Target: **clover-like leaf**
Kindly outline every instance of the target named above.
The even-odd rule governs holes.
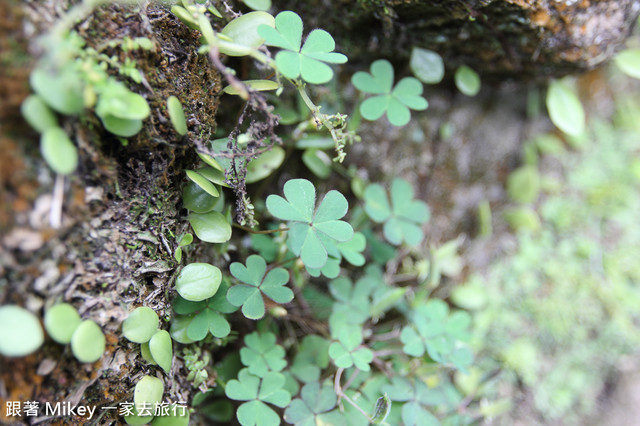
[[[283,11],[275,17],[275,28],[267,25],[258,26],[258,33],[265,41],[267,45],[281,48],[282,50],[276,54],[275,61],[279,72],[287,78],[294,79],[300,77],[305,81],[312,84],[322,84],[331,80],[333,76],[333,71],[326,63],[340,64],[347,62],[347,56],[334,52],[335,42],[332,36],[326,31],[319,29],[312,30],[302,46],[303,23],[301,18],[293,11]]]
[[[265,313],[265,307],[262,294],[268,297],[276,303],[287,303],[293,300],[293,291],[284,285],[289,281],[289,273],[282,268],[274,268],[267,273],[267,267],[266,262],[260,255],[251,255],[247,260],[246,266],[239,262],[235,262],[230,265],[230,271],[233,276],[244,283],[231,287],[227,294],[227,299],[233,306],[242,306],[242,312],[247,318],[254,319],[259,319],[263,317]]]
[[[307,267],[317,269],[324,267],[330,254],[339,257],[339,251],[335,243],[349,241],[353,236],[353,229],[349,223],[339,220],[347,214],[348,204],[346,198],[337,191],[333,190],[327,193],[315,211],[316,191],[312,183],[304,179],[293,179],[286,182],[284,186],[284,192],[285,198],[277,195],[270,195],[266,201],[267,208],[272,215],[282,220],[290,221],[288,236],[288,243],[291,250],[295,255],[299,256]]]
[[[77,326],[71,338],[71,348],[74,355],[80,362],[91,363],[100,359],[105,350],[106,340],[101,328],[93,320],[85,320]]]
[[[346,321],[350,324],[363,324],[370,316],[370,299],[371,289],[369,280],[359,280],[355,286],[352,283],[347,277],[340,277],[330,282],[329,291],[336,300],[333,306],[333,313],[343,313]]]
[[[392,401],[405,402],[402,407],[402,419],[404,424],[408,426],[429,425],[435,426],[440,424],[439,420],[426,408],[429,406],[441,406],[447,403],[446,398],[441,391],[434,389],[429,389],[423,381],[419,380],[412,382],[405,378],[401,377],[393,377],[392,384],[383,386],[383,390]]]
[[[192,263],[184,267],[176,279],[176,290],[184,299],[195,302],[207,299],[213,296],[218,290],[222,277],[220,269],[215,266],[205,263]]]
[[[77,311],[72,305],[65,303],[59,303],[50,308],[46,313],[44,319],[44,323],[45,329],[51,338],[58,343],[63,344],[68,344],[75,330],[82,321]]]
[[[262,379],[251,374],[246,367],[238,372],[238,379],[228,381],[225,391],[228,398],[241,401],[247,401],[239,406],[236,414],[239,422],[244,426],[268,426],[280,424],[280,418],[276,412],[266,404],[270,404],[283,408],[289,404],[291,400],[291,394],[284,389],[285,377],[281,373],[273,372],[269,372]]]
[[[360,327],[347,327],[340,330],[338,337],[338,341],[331,344],[329,348],[329,355],[336,366],[344,368],[349,368],[354,365],[362,371],[370,371],[370,364],[373,359],[373,352],[368,348],[360,346],[362,342],[362,335]]]
[[[44,341],[44,334],[38,318],[31,312],[17,305],[5,305],[0,307],[0,355],[11,357],[19,357],[28,355],[38,349]]]
[[[422,240],[424,235],[420,225],[428,221],[430,214],[427,204],[420,200],[413,200],[414,193],[410,184],[405,179],[395,178],[391,185],[391,204],[384,188],[379,184],[369,185],[364,191],[365,209],[368,216],[374,221],[380,223],[384,222],[383,233],[386,239],[393,244],[400,245],[403,241],[410,245],[418,245]]]
[[[250,373],[263,378],[270,371],[281,372],[286,366],[288,362],[284,359],[285,351],[282,346],[276,344],[276,336],[272,333],[266,333],[262,334],[255,332],[245,336],[245,346],[240,351],[240,355],[242,363],[249,368]]]
[[[393,88],[394,76],[393,67],[389,61],[382,59],[373,62],[370,67],[370,73],[359,71],[352,76],[352,82],[358,90],[376,95],[365,100],[360,106],[360,112],[365,119],[373,121],[378,119],[386,113],[389,122],[395,126],[402,126],[408,123],[410,119],[410,109],[419,110],[425,110],[428,106],[428,102],[422,97],[423,87],[419,80],[412,77],[406,77],[402,79]]]
[[[336,406],[337,401],[337,397],[334,390],[331,386],[321,386],[319,382],[314,381],[305,385],[302,389],[301,394],[301,399],[293,399],[285,411],[284,418],[286,422],[300,426],[313,426],[321,424],[333,424],[325,421],[335,414],[328,413]]]
[[[471,320],[469,314],[463,311],[457,311],[450,315],[448,307],[442,300],[432,300],[420,306],[413,312],[411,325],[404,327],[401,333],[401,341],[403,345],[403,351],[409,355],[419,357],[425,354],[425,349],[431,358],[438,363],[452,364],[457,368],[464,371],[472,361],[473,357],[469,349],[461,343],[467,341],[471,338],[468,330]]]
[[[321,370],[327,367],[329,363],[328,349],[330,345],[329,341],[319,336],[313,335],[307,335],[302,339],[290,370],[296,378],[302,382],[307,383],[319,380],[320,376]]]
[[[124,336],[129,340],[136,343],[145,343],[149,341],[157,331],[159,323],[159,319],[158,316],[154,310],[145,306],[137,308],[129,314],[129,315],[123,322],[122,327]]]
[[[171,331],[177,341],[184,343],[180,339],[185,338],[191,341],[199,341],[204,339],[209,332],[214,336],[220,338],[228,336],[231,330],[230,325],[223,314],[235,312],[234,311],[238,309],[227,301],[226,296],[229,286],[226,280],[223,280],[218,290],[214,296],[206,300],[195,302],[189,301],[180,297],[176,298],[173,305],[174,310],[179,316],[173,321]]]

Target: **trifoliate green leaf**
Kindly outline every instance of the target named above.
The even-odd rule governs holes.
[[[314,213],[316,196],[315,188],[312,183],[304,179],[293,179],[286,182],[284,186],[284,198],[277,195],[270,195],[267,199],[266,204],[267,208],[272,215],[282,220],[290,221],[288,236],[289,247],[293,253],[301,258],[306,267],[320,269],[326,264],[329,255],[340,256],[335,243],[349,241],[353,236],[353,228],[346,222],[339,220],[347,213],[348,205],[345,197],[335,190],[329,191]]]
[[[256,255],[252,255],[247,259],[246,266],[236,261],[230,265],[230,270],[231,274],[243,283],[230,288],[227,294],[227,298],[230,303],[235,306],[242,306],[242,312],[247,318],[254,319],[259,319],[263,317],[265,312],[265,306],[262,296],[263,294],[272,300],[277,303],[287,303],[293,300],[293,292],[289,288],[285,286],[289,279],[289,273],[282,268],[274,268],[267,273],[267,266],[265,260],[260,256]]]
[[[414,193],[410,183],[397,177],[391,184],[391,204],[384,188],[379,184],[369,185],[364,191],[365,209],[368,216],[375,222],[384,223],[383,232],[386,239],[392,244],[400,245],[403,241],[410,245],[418,245],[422,240],[424,235],[420,225],[428,221],[430,216],[427,204],[420,200],[413,200]]]
[[[376,120],[386,113],[389,122],[395,126],[402,126],[408,123],[410,119],[410,109],[419,110],[425,110],[428,106],[427,101],[422,97],[423,87],[419,80],[411,77],[404,77],[392,90],[394,79],[394,70],[390,62],[386,60],[378,60],[371,63],[370,73],[359,71],[352,76],[352,82],[358,90],[376,95],[365,100],[360,107],[360,112],[364,118],[371,121]]]
[[[245,346],[240,350],[240,354],[242,363],[249,368],[249,372],[259,377],[263,377],[270,371],[280,372],[286,367],[287,363],[285,359],[285,351],[283,347],[276,344],[276,336],[272,333],[266,333],[262,334],[255,332],[245,336]]]
[[[336,405],[337,401],[337,397],[334,390],[331,386],[322,386],[317,382],[312,382],[305,385],[302,389],[300,399],[293,399],[285,411],[284,418],[288,423],[295,424],[296,426],[319,425],[325,424],[326,419],[330,418],[330,412]],[[332,424],[331,422],[326,424]]]
[[[237,415],[238,421],[244,426],[280,425],[280,418],[274,410],[267,405],[267,403],[282,408],[286,407],[291,402],[291,395],[283,387],[285,383],[285,378],[281,373],[273,372],[269,372],[261,379],[252,375],[246,368],[241,370],[238,375],[238,379],[228,381],[225,391],[228,398],[241,401],[247,401],[238,408]]]
[[[320,29],[313,30],[302,45],[303,24],[301,19],[295,12],[285,11],[278,14],[275,19],[275,28],[265,25],[258,26],[258,32],[268,45],[285,49],[277,53],[275,60],[279,72],[288,78],[293,79],[300,77],[307,82],[313,84],[322,84],[331,80],[333,76],[333,70],[325,63],[347,63],[347,57],[343,54],[332,52],[335,48],[335,42],[330,34]]]

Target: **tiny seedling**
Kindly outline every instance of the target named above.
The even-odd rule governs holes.
[[[0,307],[0,354],[9,357],[20,357],[25,356],[35,351],[41,346],[44,341],[44,334],[38,318],[31,312],[21,307],[14,305],[5,305]]]
[[[395,126],[403,126],[410,121],[410,109],[419,110],[425,110],[428,106],[427,101],[422,97],[423,87],[419,80],[412,77],[406,77],[399,81],[397,85],[393,88],[394,76],[394,68],[388,60],[377,60],[370,65],[370,73],[359,71],[352,76],[352,82],[358,90],[375,95],[364,101],[360,106],[360,112],[365,119],[373,121],[379,119],[385,112],[390,123]]]
[[[283,347],[276,344],[276,336],[272,333],[262,333],[255,332],[245,336],[244,341],[246,346],[240,350],[241,362],[248,367],[250,373],[259,377],[264,377],[270,371],[280,372],[286,367],[287,363],[285,359],[285,351]]]
[[[73,144],[64,130],[58,127],[51,127],[44,132],[41,136],[40,146],[43,157],[49,166],[57,173],[63,175],[67,175],[73,173],[77,167],[78,161],[78,155],[77,148]]]
[[[213,243],[222,243],[228,241],[231,237],[232,230],[228,219],[223,215],[216,211],[209,211],[211,212],[201,214],[197,213],[190,213],[187,218],[189,221],[197,237],[203,241]]]
[[[281,408],[287,407],[291,400],[291,395],[284,387],[286,378],[283,374],[275,372],[269,372],[262,379],[251,374],[247,368],[243,368],[238,375],[238,379],[228,381],[225,391],[226,395],[231,399],[241,401],[246,401],[239,406],[236,415],[239,422],[243,425],[261,425],[268,426],[280,424],[280,416],[271,408],[266,404],[271,404]]]
[[[294,254],[300,257],[304,264],[309,268],[319,269],[325,267],[329,254],[339,258],[339,251],[335,244],[348,241],[353,237],[354,231],[349,223],[339,220],[347,214],[348,206],[346,198],[337,191],[333,190],[327,193],[315,211],[316,193],[314,185],[306,179],[293,179],[286,182],[284,186],[284,192],[285,198],[277,195],[271,195],[267,197],[266,204],[267,208],[272,215],[282,220],[290,221],[288,236],[289,247]]]
[[[51,338],[58,343],[63,344],[67,344],[71,342],[72,335],[82,321],[77,311],[72,305],[65,303],[59,303],[50,308],[46,313],[44,319],[44,323],[45,329]]]
[[[164,330],[158,330],[152,337],[148,343],[149,354],[152,358],[167,374],[170,372],[173,358],[172,340],[168,332]]]
[[[332,386],[322,386],[316,381],[304,385],[300,394],[301,398],[298,398],[291,401],[284,414],[284,419],[289,423],[299,426],[329,424],[339,424],[345,420],[338,410],[332,410],[336,407],[337,401],[337,397]]]
[[[442,81],[445,71],[443,60],[440,55],[433,51],[413,46],[410,61],[410,68],[415,76],[424,83],[431,84],[436,84]]]
[[[301,18],[295,12],[285,11],[278,14],[275,19],[275,28],[268,25],[262,25],[258,27],[258,33],[265,41],[267,45],[281,48],[282,50],[276,54],[275,60],[278,71],[287,78],[294,79],[300,77],[305,81],[312,84],[325,84],[333,78],[333,70],[325,63],[340,64],[347,62],[347,56],[334,52],[335,42],[332,36],[326,31],[319,29],[312,30],[302,46],[303,23]]]
[[[142,96],[131,91],[121,82],[114,80],[108,80],[104,87],[101,91],[98,100],[95,111],[105,127],[109,132],[122,137],[130,137],[138,133],[142,127],[142,121],[150,115],[150,109],[148,103]]]
[[[205,263],[192,263],[184,267],[176,279],[175,287],[180,296],[189,301],[198,302],[212,297],[218,290],[222,277],[220,269],[215,266]]]
[[[183,247],[190,245],[193,241],[193,235],[189,233],[184,233],[177,238],[177,246],[174,252],[174,257],[177,262],[181,262],[182,258],[183,251]]]
[[[85,320],[78,325],[73,334],[71,340],[71,349],[74,355],[80,362],[91,363],[100,359],[105,350],[106,344],[106,339],[100,327],[93,320]]]
[[[472,97],[478,94],[480,90],[481,86],[481,82],[479,76],[474,70],[467,66],[463,65],[458,68],[455,73],[454,78],[455,83],[458,90],[465,95]]]
[[[167,108],[170,120],[174,128],[179,135],[184,136],[187,132],[187,126],[184,111],[182,105],[178,99],[178,98],[174,96],[170,96],[167,100]]]
[[[265,260],[259,255],[252,255],[247,258],[246,266],[239,262],[235,262],[230,265],[230,271],[232,275],[243,283],[230,288],[227,294],[227,299],[233,306],[242,306],[242,312],[247,318],[254,319],[259,319],[263,317],[265,313],[265,306],[263,298],[263,294],[272,300],[277,303],[287,303],[294,299],[292,290],[285,286],[289,280],[289,274],[284,268],[275,268],[267,272],[267,265]]]
[[[383,230],[384,237],[391,243],[399,246],[403,241],[410,245],[418,245],[422,240],[424,235],[420,225],[428,221],[430,214],[427,204],[420,200],[414,200],[414,190],[405,179],[397,178],[392,181],[390,192],[391,204],[383,186],[379,184],[371,184],[365,189],[364,196],[366,213],[372,220],[378,223],[384,223]]]
[[[159,323],[159,319],[157,314],[151,308],[142,306],[144,307],[139,307],[132,311],[122,324],[123,331],[123,335],[129,340],[136,343],[145,343],[149,341],[157,331]]]

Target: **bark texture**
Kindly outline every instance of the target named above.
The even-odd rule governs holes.
[[[542,79],[590,70],[607,61],[619,50],[631,31],[640,11],[640,1],[635,0],[358,0],[328,0],[329,7],[318,7],[317,1],[305,6],[291,0],[287,6],[293,10],[307,9],[304,19],[316,26],[327,29],[335,35],[342,51],[347,52],[352,60],[383,57],[407,60],[413,46],[431,49],[442,55],[447,66],[453,69],[464,64],[476,69],[486,78]]]

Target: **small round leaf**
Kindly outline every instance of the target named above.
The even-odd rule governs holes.
[[[176,281],[176,289],[180,296],[189,301],[198,302],[210,298],[216,293],[220,285],[222,277],[220,269],[212,265],[204,263],[192,263],[184,267]]]
[[[72,305],[65,303],[60,303],[50,308],[46,313],[44,319],[44,325],[47,332],[54,341],[61,344],[66,344],[70,343],[73,333],[82,321],[77,311]]]
[[[77,150],[63,129],[58,127],[54,127],[47,130],[42,134],[41,141],[41,152],[48,165],[57,173],[64,175],[70,174],[76,169],[78,162],[78,155]]]
[[[159,322],[158,316],[152,308],[142,306],[137,308],[129,314],[129,315],[124,321],[122,326],[123,330],[123,335],[129,340],[136,343],[144,343],[149,341],[157,331]]]
[[[227,219],[221,213],[214,211],[203,214],[192,213],[188,215],[188,219],[197,237],[203,241],[213,243],[222,243],[228,241],[231,237],[231,227]]]
[[[184,111],[182,105],[178,99],[178,98],[174,96],[170,96],[167,100],[167,106],[170,119],[173,126],[177,133],[183,136],[187,133],[187,126]]]
[[[42,344],[44,340],[44,334],[38,318],[31,312],[21,307],[14,305],[6,305],[0,307],[0,354],[9,357],[19,357],[28,355],[38,349]]]
[[[454,77],[455,83],[460,92],[468,96],[472,97],[478,94],[480,90],[481,86],[481,82],[479,76],[474,70],[467,66],[463,65],[457,69]]]
[[[410,67],[414,75],[423,82],[429,84],[435,84],[443,80],[445,70],[443,61],[440,55],[433,51],[426,49],[415,47],[411,51]]]
[[[80,362],[91,363],[97,361],[101,357],[105,350],[106,340],[101,328],[93,320],[85,320],[77,327],[71,338],[71,348],[74,355]]]
[[[156,403],[161,403],[164,390],[164,386],[162,380],[152,376],[144,376],[136,385],[134,391],[134,407],[139,412],[145,407],[154,407]]]
[[[56,116],[42,99],[40,96],[34,95],[30,95],[21,103],[21,112],[26,121],[38,132],[42,133],[51,128],[58,127],[58,122]]]
[[[149,342],[149,350],[152,357],[155,362],[168,374],[171,369],[173,354],[171,337],[167,331],[163,330],[158,330],[154,335]]]

